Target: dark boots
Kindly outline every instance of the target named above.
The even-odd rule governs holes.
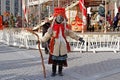
[[[57,65],[52,65],[52,72],[51,76],[53,77],[56,76],[56,69]],[[63,66],[59,65],[58,66],[58,72],[59,76],[63,76],[62,70]]]
[[[62,70],[63,66],[61,65],[59,65],[58,68],[58,72],[59,76],[63,76]]]
[[[52,67],[52,72],[51,76],[53,77],[56,76],[56,65],[53,64]]]

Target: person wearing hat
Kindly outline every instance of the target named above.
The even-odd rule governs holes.
[[[51,26],[45,34],[41,39],[42,42],[45,42],[51,38],[49,46],[50,46],[50,52],[48,64],[52,64],[52,72],[51,76],[53,77],[56,76],[57,68],[58,65],[58,74],[59,76],[63,76],[63,67],[67,67],[67,53],[70,52],[70,46],[68,42],[67,41],[66,37],[69,36],[74,39],[80,41],[84,43],[85,42],[82,37],[80,37],[75,34],[74,33],[74,32],[70,30],[69,25],[67,23],[67,18],[65,14],[65,8],[58,7],[54,9],[53,20],[51,24]]]

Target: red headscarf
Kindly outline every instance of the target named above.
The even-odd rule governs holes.
[[[56,7],[55,9],[54,7],[54,12],[53,16],[55,17],[59,15],[60,15],[67,19],[65,12],[65,8],[60,7]]]

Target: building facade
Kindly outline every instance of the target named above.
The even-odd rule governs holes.
[[[22,0],[0,0],[0,15],[4,15],[5,12],[7,12],[11,14],[12,13],[15,17],[17,15],[22,16]]]

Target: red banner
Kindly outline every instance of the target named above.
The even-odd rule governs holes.
[[[79,0],[79,6],[82,13],[83,11],[83,15],[86,16],[87,15],[87,11],[85,6],[84,5],[84,0]]]
[[[26,11],[28,11],[26,6],[26,2],[25,1],[27,0],[22,0],[22,7],[24,15],[25,18],[28,23],[28,12]]]
[[[84,0],[79,0],[79,7],[82,13],[83,19],[83,25],[86,25],[86,21],[87,11],[86,7],[84,5]]]

